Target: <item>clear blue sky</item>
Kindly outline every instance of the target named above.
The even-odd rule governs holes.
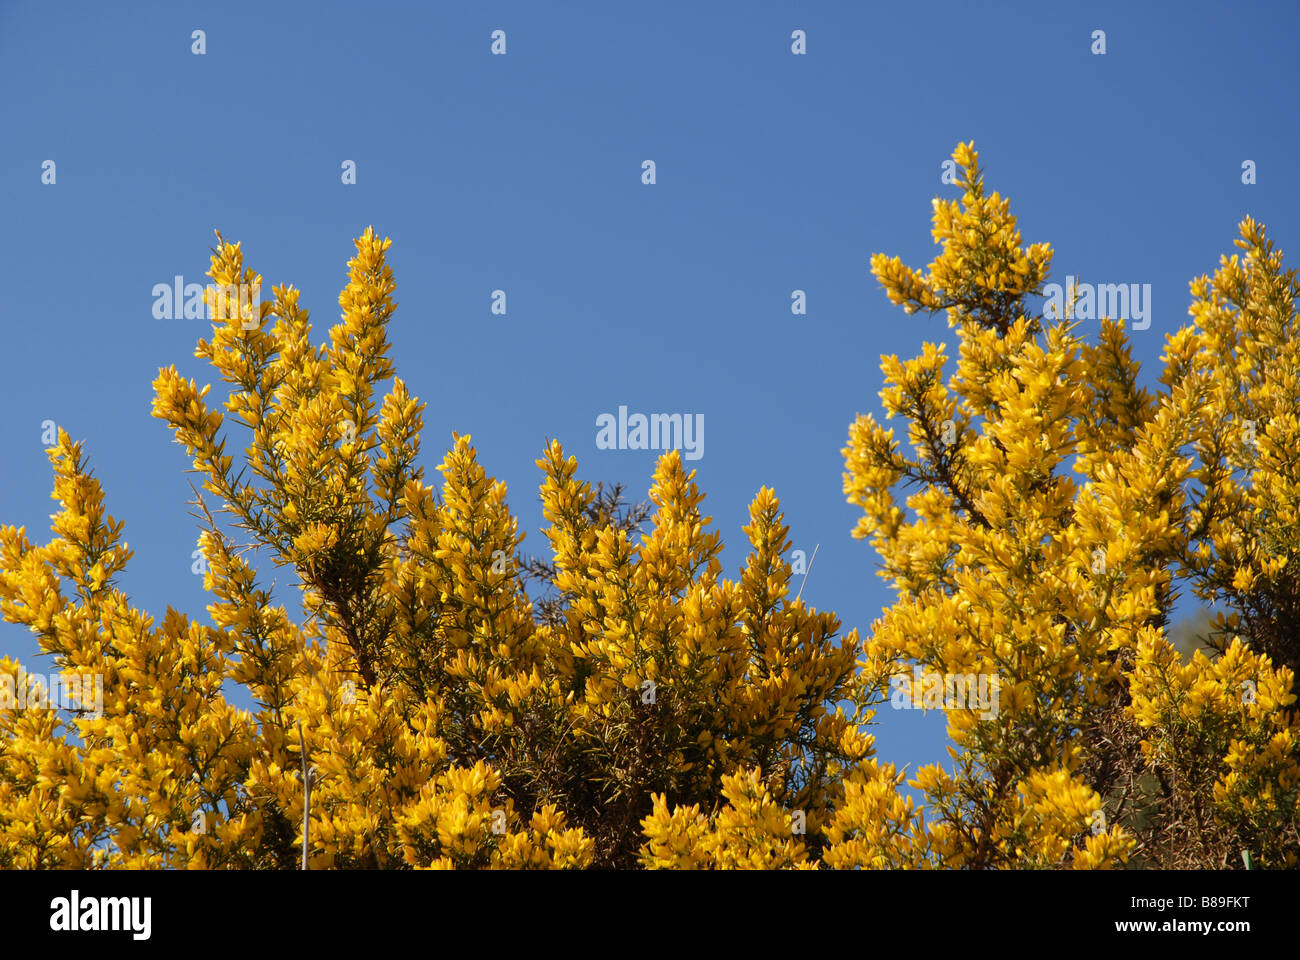
[[[1152,284],[1152,328],[1133,335],[1150,379],[1165,335],[1187,322],[1188,280],[1213,269],[1246,212],[1265,222],[1282,248],[1300,256],[1300,203],[1295,185],[1298,4],[649,3],[0,3],[0,259],[6,280],[0,304],[0,519],[47,539],[51,479],[39,436],[47,418],[83,440],[136,558],[121,583],[140,607],[160,617],[168,605],[206,620],[201,579],[189,573],[197,530],[187,514],[187,457],[150,409],[152,378],[169,363],[206,384],[214,375],[191,354],[206,321],[154,320],[152,288],[178,275],[202,283],[215,227],[242,247],[267,284],[296,284],[322,338],[335,321],[352,240],[369,224],[391,238],[399,308],[390,330],[398,372],[427,404],[424,459],[431,474],[454,430],[471,433],[487,471],[506,481],[532,551],[544,549],[534,461],[551,435],[579,458],[581,476],[648,488],[655,451],[597,451],[595,417],[625,404],[631,411],[705,414],[705,456],[695,464],[733,576],[742,560],[747,504],[762,484],[778,490],[796,549],[821,548],[804,597],[865,631],[888,601],[870,546],[848,536],[858,514],[843,499],[841,449],[856,413],[879,408],[880,354],[916,355],[924,341],[950,339],[945,322],[891,308],[868,271],[870,254],[884,251],[918,267],[931,261],[930,198],[956,192],[940,183],[941,164],[958,141],[975,139],[993,187],[1010,196],[1025,240],[1055,246],[1055,278]],[[945,758],[942,716],[886,710],[876,731],[883,758],[911,764]],[[0,624],[0,650],[41,666],[25,631]],[[791,316],[792,290],[807,291],[808,316]],[[490,292],[506,290],[508,315],[491,315]],[[507,55],[489,54],[494,29],[507,31]],[[807,31],[807,55],[791,55],[792,30]],[[1106,30],[1107,55],[1090,54],[1092,30]],[[206,30],[206,56],[191,54],[192,30]],[[357,185],[340,183],[342,161],[357,162]],[[1256,161],[1258,184],[1241,184],[1241,163]],[[641,184],[641,162],[657,163],[657,184]],[[41,184],[43,161],[57,162],[57,184]]]

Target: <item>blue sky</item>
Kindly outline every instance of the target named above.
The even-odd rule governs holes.
[[[657,452],[597,450],[595,418],[618,410],[704,414],[705,456],[695,464],[733,576],[742,562],[748,503],[763,484],[777,489],[796,549],[821,548],[803,597],[864,631],[889,601],[869,546],[849,537],[858,512],[843,499],[841,451],[856,413],[879,410],[880,354],[917,355],[924,341],[951,340],[945,321],[891,308],[868,270],[874,251],[923,267],[932,257],[930,198],[957,192],[940,183],[941,165],[958,141],[975,140],[991,187],[1010,197],[1025,241],[1055,246],[1054,278],[1152,284],[1152,327],[1132,335],[1149,382],[1165,336],[1187,322],[1188,280],[1215,267],[1245,213],[1265,222],[1282,249],[1300,252],[1300,193],[1294,188],[1297,4],[714,3],[297,3],[0,3],[0,260],[8,283],[0,307],[0,519],[47,539],[51,479],[40,436],[47,418],[83,440],[135,557],[121,583],[138,606],[160,617],[168,605],[205,620],[202,580],[189,572],[198,529],[187,514],[188,460],[150,409],[152,379],[170,363],[205,384],[215,378],[191,353],[208,322],[153,319],[154,284],[204,281],[214,229],[237,241],[268,285],[296,284],[321,339],[335,321],[353,240],[370,224],[390,238],[399,307],[389,331],[398,372],[427,405],[424,450],[429,474],[456,431],[472,434],[486,470],[507,482],[531,552],[544,550],[535,461],[552,435],[579,458],[581,477],[647,490]],[[946,759],[942,716],[885,710],[876,731],[879,754],[901,765]],[[0,649],[39,667],[26,631],[0,623]],[[506,31],[507,55],[490,55],[491,31]],[[807,291],[807,316],[790,314],[793,290]],[[792,30],[807,31],[807,55],[791,54]],[[506,316],[489,312],[494,289],[507,291]],[[341,184],[342,161],[356,161],[357,184]],[[193,30],[206,31],[206,55],[191,54]],[[1242,185],[1242,161],[1256,162],[1257,184]],[[1095,29],[1106,31],[1106,55],[1090,53]],[[655,161],[657,183],[641,183],[642,161]],[[56,184],[41,183],[43,161],[56,161]]]

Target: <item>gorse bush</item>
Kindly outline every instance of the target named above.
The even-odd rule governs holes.
[[[933,235],[943,250],[925,273],[878,255],[871,266],[892,301],[910,311],[944,311],[960,345],[955,373],[944,382],[945,351],[930,344],[909,363],[885,357],[885,410],[907,420],[908,451],[870,415],[857,420],[846,451],[845,493],[864,511],[855,535],[872,539],[899,598],[875,625],[866,647],[877,659],[922,663],[939,672],[988,672],[1000,677],[1000,711],[994,721],[950,711],[949,732],[958,749],[954,770],[922,767],[915,781],[926,793],[928,826],[912,825],[898,862],[991,867],[1055,863],[1220,867],[1247,851],[1260,863],[1293,865],[1297,852],[1297,758],[1293,679],[1300,656],[1300,623],[1292,606],[1300,560],[1291,526],[1300,477],[1295,280],[1252,219],[1242,222],[1237,255],[1192,284],[1194,323],[1168,338],[1159,394],[1142,389],[1121,324],[1104,319],[1095,344],[1079,338],[1076,322],[1035,312],[1029,299],[1042,291],[1053,252],[1041,243],[1024,249],[1006,200],[986,193],[973,144],[952,154],[963,173],[961,202],[935,200]],[[1183,666],[1165,635],[1174,601],[1186,590],[1221,607],[1208,643],[1212,653]],[[900,507],[895,491],[915,488]]]
[[[960,145],[961,201],[935,201],[936,259],[924,273],[879,255],[871,266],[891,300],[909,311],[945,312],[961,346],[954,374],[945,381],[946,350],[929,343],[913,361],[884,358],[884,411],[907,422],[906,447],[871,415],[858,418],[846,449],[845,494],[864,512],[854,535],[872,540],[898,598],[863,637],[791,594],[788,533],[775,492],[763,487],[750,505],[749,553],[735,580],[723,576],[720,539],[676,450],[660,457],[644,509],[577,479],[578,462],[553,441],[538,458],[549,558],[526,557],[503,484],[488,476],[467,436],[457,436],[431,481],[420,464],[421,405],[395,373],[385,328],[396,307],[385,239],[360,236],[328,345],[316,346],[295,288],[216,324],[195,352],[218,371],[228,394],[220,408],[172,367],[158,373],[153,407],[193,458],[210,624],[169,609],[157,623],[114,585],[131,556],[79,445],[62,432],[51,454],[59,512],[45,546],[10,526],[0,531],[0,613],[31,630],[62,672],[103,676],[103,710],[0,709],[0,867],[297,867],[304,839],[304,759],[310,768],[309,867],[1081,867],[1150,866],[1295,865],[1300,757],[1292,685],[1300,648],[1300,543],[1292,522],[1300,495],[1296,281],[1253,220],[1243,222],[1237,256],[1192,284],[1194,323],[1168,338],[1158,393],[1141,388],[1122,325],[1106,319],[1094,344],[1082,340],[1073,321],[1036,312],[1053,254],[1046,244],[1023,247],[1005,199],[986,194],[974,147]],[[903,791],[904,773],[876,760],[870,719],[902,693],[930,707],[930,691],[910,688],[920,673],[996,679],[997,705],[947,704],[954,765],[915,771],[920,805]],[[1187,591],[1220,609],[1203,653],[1185,663],[1165,636],[1175,599]],[[217,288],[261,284],[239,247],[219,238],[209,274]],[[293,616],[262,580],[248,553],[293,572],[299,597]],[[225,694],[245,688],[255,709],[236,709]],[[238,456],[226,449],[233,430],[248,439]],[[546,595],[533,601],[525,584],[540,577]]]

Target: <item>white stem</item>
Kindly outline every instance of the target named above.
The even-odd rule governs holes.
[[[302,773],[304,788],[303,841],[302,851],[302,870],[308,870],[309,830],[311,781],[308,765],[304,738],[300,720],[297,724],[300,742],[300,750],[302,765]]]
[[[813,554],[809,561],[808,567],[805,572],[804,577],[799,590],[795,597],[795,601],[798,601],[809,576],[819,548],[819,544],[815,545]]]

